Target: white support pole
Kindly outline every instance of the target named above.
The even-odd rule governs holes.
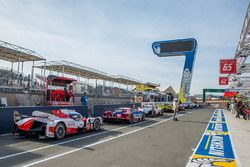
[[[96,82],[95,91],[96,89],[95,93],[95,97],[97,97],[97,80],[96,78]]]
[[[18,57],[18,74],[17,81],[17,85],[20,86],[19,80],[20,74],[20,54]]]
[[[30,86],[34,85],[33,84],[34,76],[34,61],[33,61],[32,65],[31,78],[31,82],[30,80],[31,84]]]
[[[40,74],[42,78],[43,74],[43,68],[41,68],[41,74]]]
[[[11,62],[11,72],[13,72],[13,62]]]
[[[63,70],[62,75],[64,78],[64,67],[63,65]]]
[[[18,75],[20,71],[20,57],[19,55],[18,62]]]
[[[23,75],[23,66],[24,62],[22,62],[21,67],[21,72]]]
[[[43,85],[44,87],[46,84],[46,59],[44,62],[44,68],[43,81],[44,82]]]

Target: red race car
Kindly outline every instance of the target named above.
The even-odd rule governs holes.
[[[140,111],[136,109],[125,107],[121,108],[118,108],[113,111],[107,110],[104,112],[102,117],[104,121],[119,121],[132,123],[142,121],[146,120],[145,119],[145,113]]]
[[[88,131],[92,131],[90,130],[96,131],[100,130],[100,129],[102,125],[102,118],[100,117],[91,117],[85,118],[79,113],[74,110],[62,109],[58,110],[52,110],[52,114],[39,111],[33,111],[32,116],[28,117],[22,119],[20,115],[19,118],[20,119],[16,119],[14,132],[15,134],[24,135],[32,135],[43,136],[47,138],[52,138],[61,139],[65,137],[65,135],[79,133],[77,132]],[[18,113],[15,114],[19,115]]]

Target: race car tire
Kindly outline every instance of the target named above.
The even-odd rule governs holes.
[[[157,115],[155,110],[152,110],[152,116],[155,117]]]
[[[164,114],[164,112],[162,111],[160,111],[160,115],[163,116]]]
[[[132,124],[134,123],[134,116],[132,114],[129,120],[129,123]]]
[[[93,130],[95,131],[99,131],[101,127],[101,124],[99,119],[95,119],[93,123]]]
[[[66,128],[64,123],[60,122],[56,125],[55,130],[55,138],[58,140],[63,139],[65,137],[66,133]]]
[[[141,120],[141,121],[145,121],[145,114],[143,114]]]

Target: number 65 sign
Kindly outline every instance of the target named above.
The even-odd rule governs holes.
[[[221,59],[220,62],[220,74],[236,74],[236,59]]]

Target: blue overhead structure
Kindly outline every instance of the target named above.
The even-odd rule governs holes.
[[[193,69],[195,58],[197,45],[197,41],[193,38],[189,38],[187,39],[179,39],[175,40],[161,41],[153,42],[152,47],[153,51],[157,56],[161,57],[180,56],[185,56],[185,62],[182,77],[179,94],[178,95],[178,99],[183,103],[187,101],[187,98],[190,92],[190,88],[191,84]]]

